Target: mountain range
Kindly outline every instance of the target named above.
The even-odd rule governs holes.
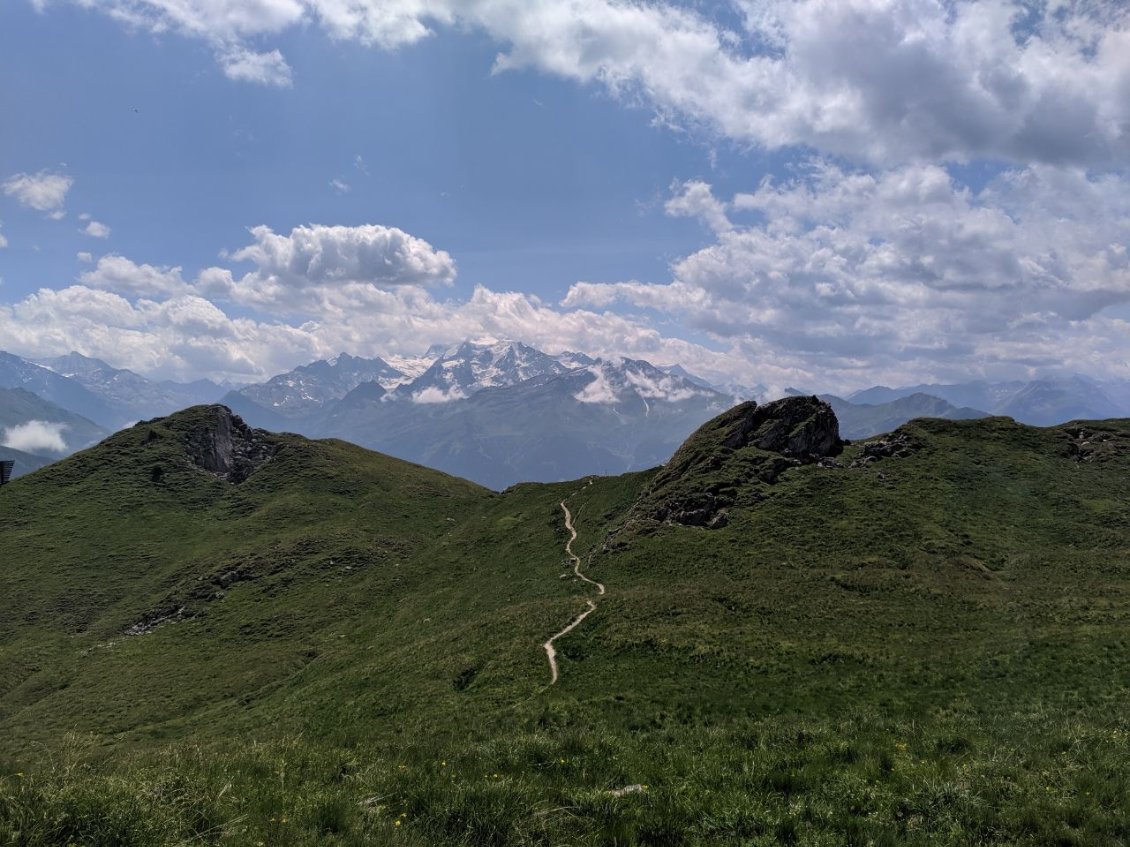
[[[225,395],[223,401],[255,426],[291,430],[313,437],[335,437],[464,477],[496,489],[527,480],[560,480],[581,473],[613,473],[646,468],[665,461],[690,431],[731,404],[734,399],[680,373],[661,370],[645,361],[626,359],[603,361],[577,352],[552,356],[519,342],[463,343],[441,351],[426,369],[412,377],[381,359],[361,359],[345,356],[296,369],[261,386],[248,386]]]
[[[551,355],[521,342],[465,342],[450,346],[434,346],[423,356],[356,357],[346,354],[304,365],[260,383],[233,388],[202,379],[193,383],[158,382],[76,353],[37,363],[0,353],[0,387],[23,388],[107,431],[198,403],[223,402],[258,427],[319,437],[336,437],[475,480],[496,490],[526,480],[552,481],[580,474],[603,474],[643,469],[664,461],[696,426],[742,399],[766,399],[766,389],[754,379],[715,385],[677,365],[657,367],[643,360],[595,358],[578,351]],[[834,407],[846,438],[867,438],[918,417],[965,418],[1000,414],[1034,425],[1051,425],[1073,419],[1105,418],[1130,413],[1130,381],[1096,381],[1078,375],[1022,381],[926,384],[894,388],[877,386],[842,397],[822,395]],[[90,444],[71,428],[65,453]],[[59,455],[50,452],[34,460],[20,459],[23,470]],[[36,420],[27,414],[20,421],[12,407],[5,427]]]

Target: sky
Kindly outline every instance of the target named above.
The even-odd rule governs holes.
[[[252,382],[335,353],[408,356],[468,338],[517,339],[544,349],[676,363],[719,382],[844,392],[871,385],[1018,378],[1063,372],[1130,378],[1130,7],[1120,0],[723,0],[688,2],[597,0],[8,0],[0,5],[0,348],[33,359],[77,351],[152,377]]]

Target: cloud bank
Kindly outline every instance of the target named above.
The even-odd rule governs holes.
[[[640,3],[600,0],[307,0],[55,0],[94,8],[132,27],[202,39],[212,45],[223,72],[235,80],[289,86],[293,73],[280,51],[254,47],[294,27],[317,26],[330,37],[388,49],[414,44],[440,27],[462,26],[482,31],[503,46],[494,65],[496,73],[523,67],[602,87],[628,101],[649,106],[663,121],[701,128],[733,140],[773,148],[802,145],[827,153],[871,162],[990,157],[1020,162],[1099,164],[1125,161],[1130,145],[1130,8],[1119,2],[1030,2],[991,0],[735,0],[729,5],[741,23],[725,26],[698,10],[668,2]]]

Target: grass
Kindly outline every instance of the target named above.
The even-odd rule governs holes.
[[[280,437],[280,455],[239,487],[216,481],[184,461],[180,438],[200,422],[189,413],[122,433],[102,446],[4,488],[0,537],[8,551],[0,597],[0,843],[601,845],[766,844],[1121,844],[1130,839],[1130,730],[1123,712],[1128,690],[1130,422],[1036,430],[1000,418],[965,422],[920,421],[903,428],[919,447],[909,456],[851,468],[862,446],[847,447],[838,468],[793,467],[749,502],[726,463],[676,481],[691,496],[700,484],[736,487],[729,525],[713,530],[655,523],[636,508],[656,498],[654,472],[512,488],[501,495],[340,443]],[[582,608],[589,591],[568,574],[560,500],[569,499],[587,572],[609,586],[595,613],[558,645],[562,681],[551,689],[541,642]],[[149,612],[183,604],[192,612],[136,638],[122,632]],[[691,440],[685,456],[716,449]],[[166,469],[155,489],[150,470],[158,461]]]

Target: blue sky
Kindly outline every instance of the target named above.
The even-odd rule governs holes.
[[[155,376],[255,379],[340,350],[362,355],[410,353],[470,336],[514,337],[539,346],[677,362],[714,378],[839,390],[880,382],[1019,376],[1060,369],[1130,377],[1127,159],[1130,155],[1130,27],[1123,5],[902,0],[627,4],[613,0],[438,0],[342,3],[322,0],[13,0],[0,6],[0,311],[7,350],[34,357],[77,350]]]

